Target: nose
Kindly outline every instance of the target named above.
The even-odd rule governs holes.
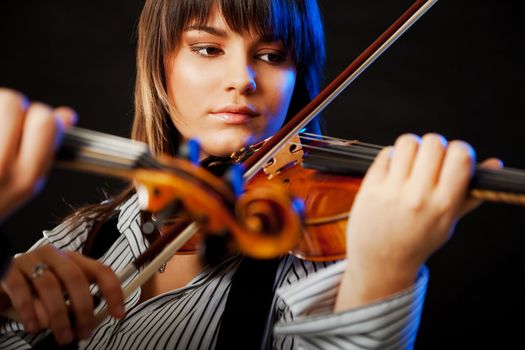
[[[229,74],[227,88],[228,91],[232,91],[236,92],[241,95],[248,95],[254,93],[256,90],[255,71],[248,62],[240,62],[238,59],[230,64],[231,68],[227,74]]]

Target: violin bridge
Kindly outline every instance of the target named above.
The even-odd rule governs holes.
[[[264,165],[263,171],[267,174],[269,179],[271,179],[278,174],[284,169],[291,166],[302,163],[304,154],[300,140],[299,135],[295,135],[273,158],[269,160],[265,166]]]

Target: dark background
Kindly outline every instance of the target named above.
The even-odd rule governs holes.
[[[437,131],[450,139],[461,138],[473,144],[480,160],[492,156],[501,157],[509,167],[525,168],[525,160],[521,153],[522,130],[524,111],[524,57],[523,40],[525,29],[522,20],[525,4],[518,0],[462,1],[442,0],[432,9],[327,109],[328,134],[379,144],[391,144],[400,133],[409,132],[420,134]],[[143,1],[136,0],[88,1],[37,1],[3,0],[0,6],[0,85],[18,89],[34,100],[44,101],[52,105],[70,105],[80,113],[79,126],[124,136],[129,134],[133,111],[132,98],[134,79],[135,28]],[[416,349],[484,348],[513,348],[522,342],[524,291],[522,284],[525,264],[522,259],[525,237],[521,226],[525,212],[522,207],[498,204],[485,204],[458,224],[454,238],[428,261],[431,277]],[[320,1],[326,25],[328,53],[327,80],[334,77],[400,14],[411,1],[388,0],[374,1]],[[63,170],[53,169],[43,193],[7,222],[5,227],[17,251],[23,250],[39,237],[42,228],[49,228],[72,207],[100,200],[103,187],[112,193],[122,185],[117,181]]]

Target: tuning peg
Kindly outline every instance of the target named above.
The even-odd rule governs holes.
[[[223,176],[223,178],[228,185],[229,185],[233,192],[237,197],[243,193],[244,189],[244,180],[243,178],[244,170],[241,164],[233,164],[227,169]]]
[[[200,152],[200,146],[199,142],[195,139],[190,139],[187,141],[182,143],[178,151],[178,156],[185,159],[189,160],[191,163],[195,164],[199,164]]]

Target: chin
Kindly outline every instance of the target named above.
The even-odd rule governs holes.
[[[221,157],[226,157],[239,150],[245,146],[245,137],[239,138],[231,138],[224,137],[220,138],[215,138],[212,140],[202,140],[201,146],[203,150],[206,154]]]

